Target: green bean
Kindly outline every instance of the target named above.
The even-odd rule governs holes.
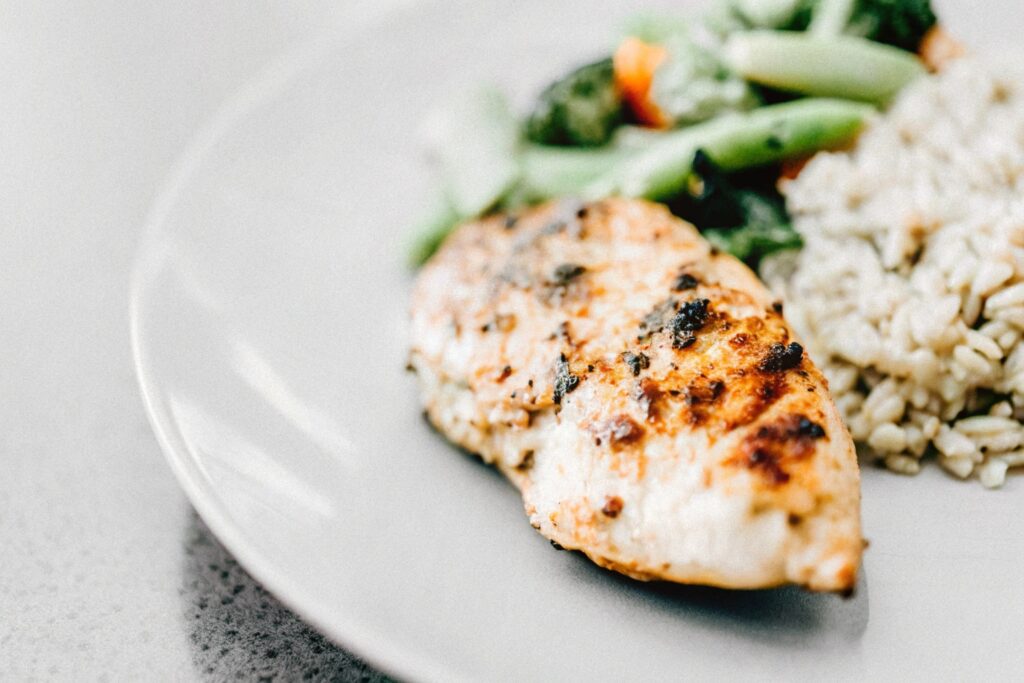
[[[746,79],[762,85],[812,96],[833,97],[885,104],[905,85],[925,72],[923,65],[913,54],[900,49],[852,36],[821,37],[806,33],[775,31],[753,31],[734,34],[725,45],[725,59],[731,68]]]
[[[739,170],[838,146],[852,139],[860,130],[866,118],[874,111],[873,107],[848,101],[812,98],[763,107],[747,113],[730,115],[664,135],[647,149],[622,162],[584,189],[583,196],[593,198],[614,195],[664,199],[684,190],[695,152],[702,148],[721,169],[728,171]]]
[[[526,201],[539,201],[560,196],[578,194],[583,188],[627,158],[630,150],[617,147],[592,148],[588,149],[531,145],[527,144],[521,151],[521,171],[519,196]]]

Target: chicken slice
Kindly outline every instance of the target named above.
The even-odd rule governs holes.
[[[824,591],[852,591],[863,545],[859,516],[859,475],[853,444],[828,393],[826,381],[800,347],[766,288],[736,258],[715,252],[693,227],[672,216],[664,206],[642,201],[613,199],[589,204],[562,201],[514,215],[491,217],[461,226],[419,274],[413,296],[410,363],[418,375],[428,418],[450,440],[497,466],[521,491],[531,524],[559,546],[582,551],[598,564],[634,577],[739,588],[758,588],[793,583]]]

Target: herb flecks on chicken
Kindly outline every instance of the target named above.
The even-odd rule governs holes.
[[[640,200],[611,199],[584,205],[555,203],[520,212],[513,231],[501,215],[460,226],[418,276],[413,301],[411,363],[418,374],[428,417],[449,439],[495,465],[520,488],[530,523],[560,547],[582,550],[598,564],[635,577],[748,588],[794,583],[820,590],[848,591],[854,585],[861,549],[858,474],[852,443],[828,395],[823,377],[803,351],[766,290],[742,263],[712,249],[693,227],[672,216],[665,207]],[[499,328],[493,321],[510,317],[516,324]],[[552,296],[552,280],[565,281]]]

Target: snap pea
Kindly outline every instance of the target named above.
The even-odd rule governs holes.
[[[725,171],[739,170],[807,154],[846,143],[858,133],[867,117],[874,111],[872,107],[854,102],[819,98],[809,98],[765,107],[745,113],[728,115],[675,132],[665,134],[646,149],[634,154],[582,189],[583,197],[594,198],[614,195],[662,199],[672,196],[684,189],[696,150],[702,149]]]
[[[812,96],[844,98],[877,104],[885,104],[906,84],[926,72],[922,64],[912,53],[855,36],[818,36],[808,33],[777,31],[752,31],[734,34],[727,41],[724,52],[726,61],[734,71],[749,81],[779,89]]]
[[[520,179],[520,198],[526,201],[541,201],[559,196],[578,194],[581,189],[629,157],[631,150],[620,146],[584,149],[535,145],[525,145],[520,153],[521,172]]]

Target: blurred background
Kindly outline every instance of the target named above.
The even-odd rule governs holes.
[[[167,3],[133,2],[0,3],[0,272],[0,645],[0,680],[179,680],[196,678],[374,680],[380,676],[315,634],[259,587],[214,540],[192,511],[165,463],[144,414],[132,367],[128,328],[128,276],[141,225],[175,158],[230,94],[289,51],[322,32],[336,31],[389,3],[186,1]]]

